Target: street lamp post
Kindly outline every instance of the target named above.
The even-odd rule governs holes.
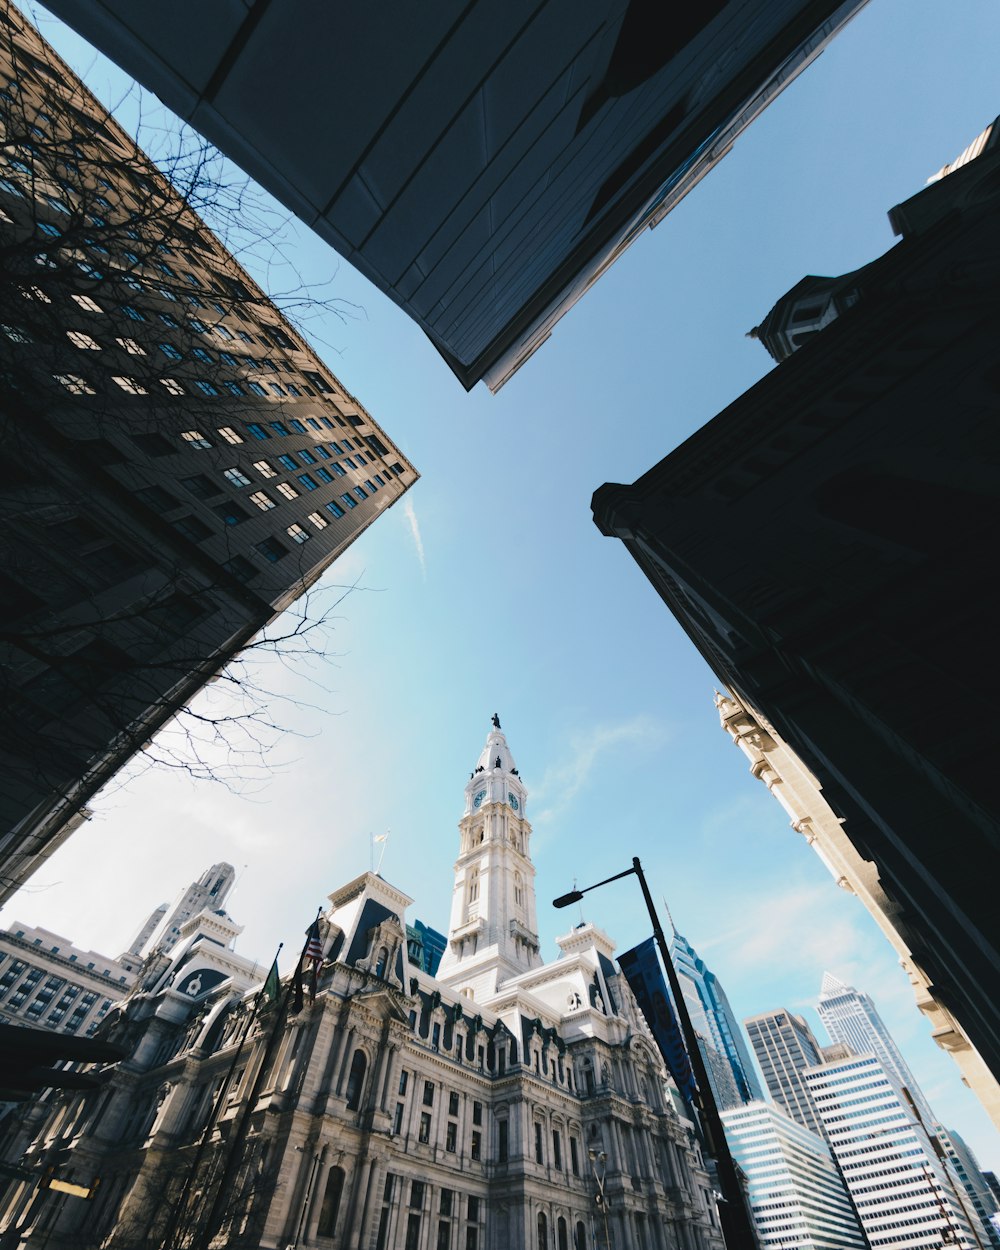
[[[602,1214],[604,1226],[606,1250],[612,1250],[609,1227],[609,1204],[604,1185],[606,1173],[607,1153],[590,1148],[588,1152],[597,1188],[595,1196],[595,1207],[599,1208]],[[595,1247],[597,1246],[595,1223],[593,1213],[591,1218],[592,1230],[592,1240]],[[599,1174],[597,1165],[599,1161],[601,1165],[601,1170]]]
[[[578,902],[590,891],[630,875],[637,877],[661,955],[696,1084],[695,1102],[698,1110],[708,1152],[715,1158],[722,1195],[719,1212],[720,1223],[728,1250],[757,1250],[757,1240],[735,1164],[729,1149],[703,1058],[670,954],[639,859],[633,856],[632,867],[583,889],[576,889],[552,901],[555,908],[563,908]]]

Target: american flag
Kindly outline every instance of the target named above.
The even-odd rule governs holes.
[[[307,940],[304,951],[304,958],[313,961],[314,965],[322,961],[323,954],[321,936],[317,918],[311,925],[306,934]]]

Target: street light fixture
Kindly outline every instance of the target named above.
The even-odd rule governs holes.
[[[588,1152],[597,1188],[595,1196],[595,1207],[601,1211],[603,1218],[606,1250],[612,1250],[608,1218],[610,1205],[605,1189],[604,1184],[606,1174],[607,1152],[590,1148]],[[594,1217],[592,1211],[591,1220],[592,1243],[597,1247],[596,1231]],[[601,1166],[600,1174],[598,1170],[598,1161]]]
[[[696,1085],[695,1100],[708,1153],[715,1157],[722,1197],[719,1207],[719,1218],[727,1250],[757,1250],[757,1239],[734,1161],[730,1152],[703,1058],[671,957],[639,859],[633,856],[632,867],[587,887],[573,890],[553,900],[554,908],[564,908],[580,901],[586,893],[633,874],[638,880],[665,969]]]

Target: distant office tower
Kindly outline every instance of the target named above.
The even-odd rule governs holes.
[[[923,1128],[918,1124],[896,1080],[876,1055],[869,1053],[834,1061],[806,1071],[806,1080],[872,1250],[917,1250],[951,1244],[964,1250],[976,1250],[975,1237],[954,1190],[954,1184]]]
[[[163,913],[160,922],[150,932],[142,946],[137,953],[145,956],[158,949],[162,954],[169,953],[178,940],[183,926],[187,920],[203,911],[221,912],[236,878],[235,870],[232,865],[222,862],[209,867],[199,878],[181,891],[170,908],[163,904],[152,916]]]
[[[190,199],[213,203],[226,193],[208,182],[197,156],[174,169],[182,187],[174,188],[10,4],[0,10],[0,128],[6,153],[0,186],[0,243],[4,258],[0,295],[0,428],[4,449],[0,582],[5,631],[0,650],[0,902],[10,895],[69,833],[87,800],[280,612],[311,587],[343,550],[417,479],[405,458],[190,208]]]
[[[93,1035],[113,1004],[125,996],[135,981],[134,967],[96,952],[77,947],[68,939],[44,929],[16,922],[0,934],[0,1023],[21,1025],[81,1036]]]
[[[715,701],[722,727],[749,762],[751,773],[764,784],[788,814],[792,828],[804,838],[828,868],[838,885],[856,896],[872,916],[898,955],[914,990],[918,1007],[931,1023],[933,1040],[956,1061],[965,1082],[973,1089],[1000,1130],[1000,1085],[972,1044],[966,1032],[942,998],[939,989],[923,969],[913,950],[897,904],[887,895],[873,864],[853,845],[842,820],[826,800],[819,781],[767,720],[732,694],[716,693]]]
[[[855,1054],[874,1053],[898,1085],[907,1089],[917,1105],[928,1132],[934,1132],[936,1118],[897,1046],[868,995],[846,985],[827,971],[823,976],[817,1009],[819,1016],[831,1038],[848,1046]]]
[[[824,1140],[774,1106],[760,1101],[722,1112],[721,1116],[732,1154],[746,1177],[748,1197],[762,1250],[786,1250],[790,1245],[802,1250],[832,1250],[837,1247],[864,1250],[865,1242],[847,1192]]]
[[[693,1025],[701,1040],[708,1073],[720,1109],[762,1100],[763,1095],[737,1021],[724,990],[717,978],[686,939],[675,931],[671,941],[671,953]]]
[[[352,6],[295,4],[292,0],[272,0],[264,7],[202,5],[166,10],[114,0],[57,0],[53,8],[254,176],[416,320],[467,388],[483,377],[495,390],[548,338],[555,323],[647,226],[655,225],[725,155],[739,135],[863,5],[864,0],[710,0],[695,6],[597,2],[565,5],[556,0]],[[330,48],[342,48],[334,94],[327,89]],[[296,66],[293,75],[274,74],[275,65]]]
[[[983,709],[998,699],[994,613],[983,607],[984,572],[997,556],[994,530],[1000,491],[1000,423],[995,419],[1000,373],[991,365],[1000,336],[1000,271],[993,263],[1000,192],[1000,145],[992,145],[893,210],[890,221],[904,237],[839,290],[842,311],[746,393],[630,486],[606,483],[593,496],[594,518],[604,534],[620,539],[725,686],[775,728],[817,778],[858,852],[871,864],[924,971],[994,1076],[1000,1078],[1000,950],[995,875],[1000,799],[989,735],[982,734]],[[812,294],[792,290],[787,314],[814,317]]]
[[[759,1014],[745,1019],[744,1024],[771,1096],[789,1116],[811,1131],[824,1136],[822,1121],[815,1108],[803,1074],[806,1069],[822,1062],[822,1049],[805,1020],[786,1009]]]
[[[435,976],[448,941],[447,936],[416,919],[412,925],[406,925],[408,958],[409,962],[416,965],[431,976]]]
[[[1000,1201],[982,1170],[974,1153],[961,1136],[952,1129],[938,1135],[946,1149],[953,1168],[962,1184],[978,1220],[982,1232],[994,1248],[1000,1248],[1000,1230],[994,1220],[1000,1210]]]
[[[167,913],[169,905],[165,902],[159,905],[150,915],[140,928],[126,951],[120,958],[141,962],[141,956],[152,934],[161,924]]]

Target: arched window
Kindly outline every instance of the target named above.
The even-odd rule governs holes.
[[[388,951],[384,946],[379,948],[375,968],[375,975],[379,978],[384,978],[388,959]]]
[[[558,1250],[569,1250],[568,1243],[568,1233],[567,1224],[565,1218],[559,1217],[557,1224],[557,1244]]]
[[[474,902],[478,900],[479,896],[479,878],[478,871],[474,870],[470,875],[469,886],[469,901]]]
[[[347,1087],[347,1109],[357,1110],[360,1105],[367,1064],[367,1057],[363,1050],[357,1049],[352,1060]]]
[[[336,1225],[345,1177],[344,1171],[340,1168],[335,1166],[329,1170],[317,1227],[317,1235],[323,1237],[334,1237]]]
[[[574,1250],[586,1250],[586,1230],[583,1221],[578,1221],[576,1225]]]
[[[537,1219],[537,1250],[548,1250],[547,1233],[547,1220],[544,1212],[539,1212]]]
[[[514,902],[517,907],[523,906],[523,883],[521,875],[518,871],[514,877]]]

